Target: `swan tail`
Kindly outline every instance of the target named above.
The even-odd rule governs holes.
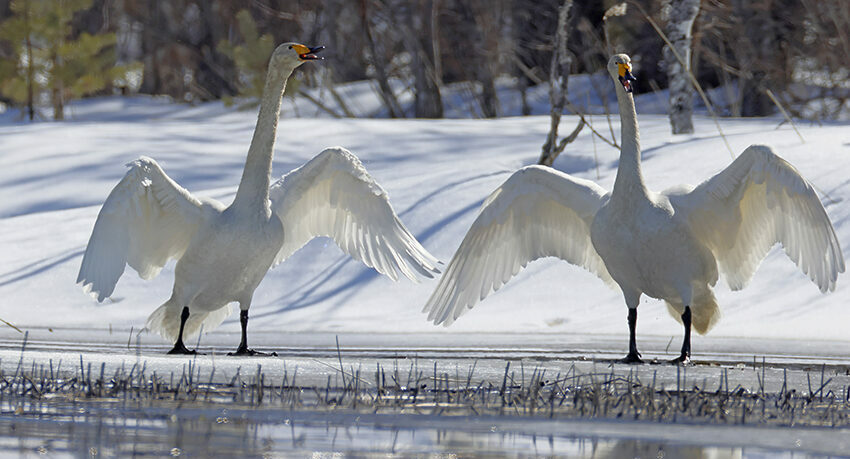
[[[213,311],[200,314],[199,315],[197,324],[195,328],[191,330],[191,336],[195,336],[199,333],[201,329],[206,333],[215,329],[232,313],[232,306],[229,304]],[[186,331],[185,329],[184,334],[189,333],[189,321],[187,321]]]
[[[695,295],[691,307],[691,321],[693,330],[702,335],[710,331],[719,320],[721,315],[720,310],[715,297],[711,290],[707,289],[699,294]],[[665,301],[669,312],[676,320],[682,323],[681,315],[684,309],[682,305],[674,305]]]
[[[152,313],[148,318],[146,324],[146,328],[150,331],[159,334],[162,338],[171,343],[176,342],[179,329],[181,308],[174,303],[170,298]]]
[[[179,332],[182,308],[170,298],[152,313],[147,320],[146,327],[152,332],[159,334],[162,338],[171,343],[176,342]],[[192,312],[185,324],[183,338],[185,342],[197,336],[202,329],[208,332],[218,327],[231,313],[233,308],[228,305],[210,312]]]

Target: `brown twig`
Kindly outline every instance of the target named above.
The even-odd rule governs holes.
[[[806,143],[803,137],[797,128],[797,126],[771,90],[767,88],[763,89],[766,94],[777,107],[785,118],[791,125],[795,132],[801,140],[801,143]]]
[[[19,333],[24,334],[24,333],[21,329],[9,322],[1,318],[0,317],[0,322],[4,322],[3,323],[19,332]]]

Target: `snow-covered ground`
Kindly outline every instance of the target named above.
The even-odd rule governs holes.
[[[0,371],[10,374],[24,368],[64,362],[66,369],[81,361],[109,371],[139,362],[164,375],[186,369],[186,357],[161,355],[170,344],[150,334],[136,335],[150,313],[170,295],[174,263],[152,281],[143,281],[128,268],[110,299],[99,305],[73,283],[101,202],[126,171],[123,165],[143,154],[156,158],[170,176],[192,192],[228,202],[235,193],[257,112],[234,110],[218,102],[190,107],[155,98],[98,98],[69,106],[69,121],[25,123],[10,111],[0,115],[0,317],[29,332],[26,352],[21,352],[21,335],[0,323]],[[477,377],[499,382],[508,361],[557,373],[567,370],[632,374],[673,387],[679,383],[679,367],[609,365],[626,351],[626,311],[621,296],[588,272],[554,259],[539,260],[448,328],[431,326],[420,311],[437,281],[394,283],[347,257],[328,239],[315,240],[268,274],[256,292],[251,311],[251,342],[261,350],[277,350],[282,358],[239,359],[222,356],[238,342],[238,319],[235,313],[215,334],[202,337],[201,348],[212,355],[190,358],[221,379],[258,365],[279,379],[282,368],[300,368],[299,381],[320,385],[341,366],[393,364],[400,358],[449,372],[472,365]],[[257,425],[230,433],[215,418],[228,410],[219,406],[203,412],[165,407],[143,412],[146,438],[133,437],[132,446],[183,447],[188,452],[267,450],[272,441],[293,451],[378,451],[411,452],[508,451],[604,456],[673,454],[734,455],[761,457],[783,451],[786,457],[844,452],[846,429],[708,427],[700,425],[614,421],[535,420],[394,415],[376,419],[312,413],[268,413],[252,410],[233,413],[234,426]],[[466,119],[475,109],[468,88],[456,87],[447,97],[447,120],[334,119],[305,100],[285,100],[274,164],[275,176],[300,165],[327,146],[342,145],[353,151],[388,192],[397,213],[428,250],[447,263],[477,214],[483,199],[516,169],[535,162],[549,126],[548,116],[510,117],[493,120]],[[824,295],[776,247],[745,290],[733,293],[721,282],[716,291],[724,316],[707,337],[694,336],[695,365],[688,381],[716,381],[721,374],[744,387],[778,391],[786,383],[804,393],[813,371],[829,377],[827,389],[844,392],[850,347],[847,331],[850,291],[842,274],[835,292]],[[779,118],[719,121],[735,154],[754,142],[770,144],[818,188],[847,257],[850,244],[850,130],[844,124],[800,125],[805,143]],[[650,188],[658,190],[682,183],[695,184],[724,168],[732,159],[711,118],[697,116],[694,136],[671,136],[661,94],[636,97],[643,144],[643,171]],[[108,407],[98,415],[96,403],[86,406],[87,414],[67,422],[39,415],[16,416],[1,406],[0,430],[13,433],[0,435],[0,451],[25,454],[40,450],[79,455],[98,447],[107,454],[117,438],[131,438],[132,417]],[[585,130],[555,163],[556,168],[611,188],[616,173],[618,152]],[[681,341],[681,328],[660,302],[645,297],[639,310],[638,341],[647,359],[672,358]],[[588,108],[596,131],[620,135],[616,115],[610,130],[600,107],[604,101],[590,78],[571,78],[571,100]],[[367,82],[339,89],[356,113],[380,117],[380,109]],[[533,114],[547,114],[545,87],[529,92]],[[501,97],[503,113],[518,114],[518,97]],[[566,115],[560,129],[569,133],[578,119]],[[213,428],[219,443],[208,441]]]
[[[74,284],[82,255],[101,203],[125,172],[124,164],[144,154],[156,158],[171,177],[194,193],[229,202],[235,191],[256,118],[256,111],[236,111],[215,103],[189,107],[149,98],[106,98],[75,104],[69,110],[70,121],[27,123],[6,112],[0,119],[0,318],[37,333],[49,333],[34,327],[77,327],[87,329],[140,329],[149,313],[169,297],[173,275],[173,262],[155,280],[143,281],[128,267],[111,299],[99,305]],[[481,332],[504,334],[507,345],[517,334],[600,334],[626,336],[626,312],[621,295],[584,270],[552,258],[535,262],[449,328],[431,326],[420,311],[436,282],[391,281],[347,257],[328,239],[315,240],[268,274],[257,290],[251,310],[251,329],[259,332],[390,333],[432,333],[447,342],[465,334]],[[301,164],[327,146],[342,145],[354,152],[388,193],[397,213],[428,250],[447,263],[477,214],[482,200],[516,169],[535,162],[549,126],[548,116],[510,117],[492,120],[464,119],[420,120],[293,118],[292,101],[286,101],[276,148],[273,173],[278,176]],[[842,275],[835,292],[823,296],[779,249],[774,249],[745,290],[733,293],[721,282],[716,291],[724,316],[707,337],[694,337],[694,351],[698,355],[702,340],[767,338],[792,341],[830,340],[850,344],[846,325],[850,316],[850,289]],[[770,144],[818,188],[848,259],[850,243],[850,130],[843,124],[799,125],[805,144],[781,118],[763,119],[724,119],[719,122],[735,154],[755,142]],[[696,117],[696,135],[671,136],[666,116],[656,114],[659,96],[651,94],[637,97],[645,175],[649,187],[658,190],[682,183],[696,184],[725,167],[732,159],[710,118]],[[611,188],[617,168],[617,152],[585,130],[554,164],[556,168]],[[681,337],[681,326],[670,317],[662,303],[645,297],[639,311],[638,336]],[[606,117],[595,114],[591,119],[599,132],[609,135]],[[221,326],[224,331],[239,330],[236,313]],[[569,132],[578,119],[566,115],[561,130]],[[618,118],[613,117],[613,131],[619,136]]]

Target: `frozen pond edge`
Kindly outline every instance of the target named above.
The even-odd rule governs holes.
[[[588,378],[572,387],[576,388],[605,377],[642,383],[672,394],[698,387],[705,391],[724,389],[749,394],[797,391],[795,396],[830,396],[847,408],[846,392],[850,386],[849,363],[831,343],[803,346],[809,357],[779,354],[770,342],[760,342],[761,355],[729,352],[723,339],[708,342],[696,365],[684,368],[664,364],[631,366],[613,363],[622,343],[615,337],[570,337],[567,351],[557,351],[566,344],[546,338],[499,344],[497,335],[472,337],[470,341],[426,347],[416,341],[431,342],[431,337],[367,336],[276,336],[280,358],[229,358],[223,355],[233,337],[227,334],[209,335],[201,345],[213,354],[194,357],[163,356],[158,341],[140,339],[129,347],[116,338],[122,333],[87,332],[87,341],[74,330],[56,330],[45,340],[37,332],[21,354],[21,337],[4,333],[0,337],[0,368],[7,379],[12,373],[49,365],[59,373],[111,374],[141,365],[148,374],[159,374],[165,381],[191,373],[197,381],[228,385],[237,377],[248,386],[262,372],[270,388],[285,384],[280,378],[297,371],[298,387],[338,386],[362,371],[365,391],[376,370],[401,374],[419,373],[426,384],[457,383],[464,378],[497,386],[509,380],[512,387],[525,388],[532,384],[551,385],[562,373]],[[688,420],[673,422],[628,421],[615,419],[531,416],[513,414],[473,416],[450,412],[439,416],[430,412],[373,412],[365,410],[268,406],[247,406],[243,403],[149,403],[129,411],[95,398],[82,397],[69,402],[85,416],[84,424],[103,418],[122,418],[125,425],[135,426],[141,419],[154,420],[157,441],[174,443],[173,428],[183,420],[194,429],[216,430],[221,413],[250,427],[256,441],[278,438],[274,444],[284,451],[320,451],[433,453],[478,448],[522,452],[525,444],[560,445],[582,458],[586,446],[620,448],[733,448],[740,453],[763,450],[788,454],[843,455],[850,450],[850,430],[845,427],[791,427],[776,425],[713,424]],[[67,410],[68,398],[34,402],[32,411],[25,400],[6,397],[0,420],[0,448],[9,451],[9,425],[32,427],[30,442],[38,449],[38,437],[63,428],[61,420],[38,413]],[[322,440],[330,429],[360,433],[328,444]],[[664,356],[665,341],[647,339],[646,354]],[[447,444],[446,436],[469,436],[474,447],[455,439]],[[295,434],[293,425],[306,429],[300,437]],[[259,337],[258,342],[267,346],[271,340]],[[393,433],[394,441],[386,443],[387,432]],[[543,448],[543,455],[561,451]]]

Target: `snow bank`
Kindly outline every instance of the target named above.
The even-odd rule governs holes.
[[[22,327],[141,328],[148,314],[170,296],[173,263],[155,280],[144,282],[128,267],[111,300],[98,305],[73,283],[100,204],[126,171],[123,164],[144,154],[156,158],[170,176],[192,192],[229,202],[235,192],[257,113],[234,111],[215,103],[191,107],[150,99],[107,98],[80,103],[71,108],[71,122],[23,124],[7,114],[0,117],[0,269],[0,317]],[[257,290],[251,312],[253,330],[289,332],[440,332],[445,339],[476,332],[513,334],[626,333],[626,310],[621,296],[586,271],[551,258],[533,263],[505,287],[446,329],[429,324],[420,310],[436,282],[392,282],[348,258],[328,239],[315,240],[268,274]],[[385,189],[402,220],[432,253],[447,263],[475,217],[482,200],[517,168],[535,162],[548,130],[547,116],[488,120],[403,120],[282,118],[273,172],[279,177],[330,145],[342,145],[354,152]],[[834,339],[850,342],[845,326],[850,320],[850,289],[841,275],[836,292],[823,296],[778,248],[773,250],[746,289],[737,293],[720,284],[716,292],[724,315],[709,337],[759,337],[798,340]],[[845,124],[801,125],[806,144],[777,119],[721,120],[721,125],[735,153],[756,142],[770,144],[819,189],[848,259],[850,243],[850,132]],[[724,168],[732,160],[711,119],[695,118],[696,135],[672,137],[665,115],[647,115],[655,109],[649,96],[637,102],[644,154],[643,170],[650,189],[660,190],[683,182],[695,184]],[[585,130],[554,164],[561,170],[612,187],[617,165],[617,152]],[[645,298],[639,310],[638,335],[681,336],[681,326],[668,315],[661,301]],[[592,117],[597,131],[608,133],[605,117]],[[231,332],[239,329],[235,314],[222,327]],[[566,115],[563,129],[571,129],[578,120]]]

